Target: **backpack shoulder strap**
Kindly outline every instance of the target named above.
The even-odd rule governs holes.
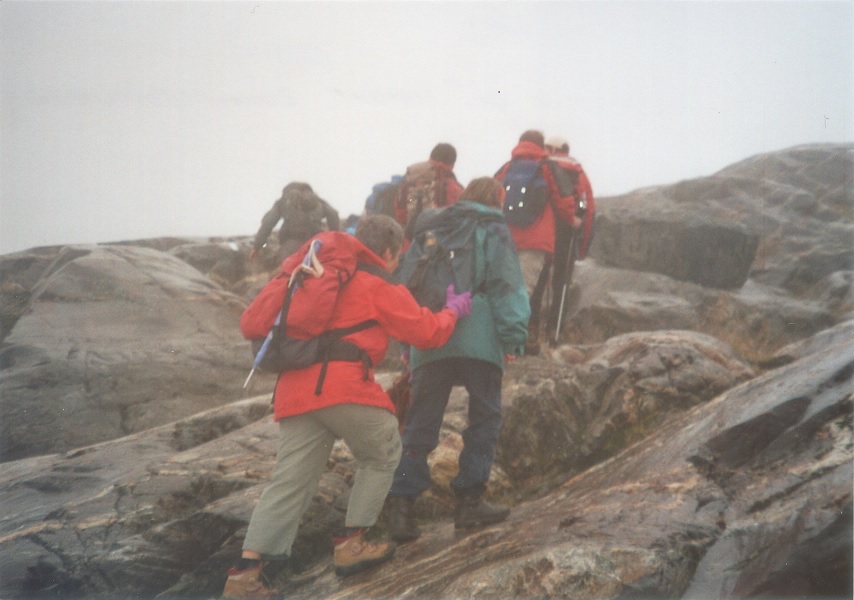
[[[474,278],[473,293],[486,293],[486,261],[488,241],[489,237],[488,232],[489,225],[493,223],[500,223],[504,221],[503,216],[492,214],[482,214],[477,217],[477,225],[474,232],[474,271],[475,269]]]
[[[380,278],[389,283],[395,283],[393,275],[384,268],[377,265],[363,262],[358,262],[357,265],[356,270],[366,272]]]

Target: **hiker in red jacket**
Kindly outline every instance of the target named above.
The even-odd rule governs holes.
[[[595,214],[595,202],[591,184],[581,164],[569,155],[570,147],[567,140],[558,136],[550,136],[545,143],[545,148],[551,159],[568,175],[575,185],[575,225],[571,226],[560,220],[556,223],[556,234],[552,282],[552,293],[547,325],[551,341],[557,343],[563,322],[561,311],[566,311],[566,304],[563,298],[563,287],[569,285],[574,260],[584,260],[592,240]]]
[[[288,560],[300,520],[315,493],[336,438],[343,438],[358,463],[349,500],[343,534],[335,540],[333,564],[338,575],[347,576],[390,559],[396,549],[392,542],[369,542],[364,535],[377,521],[401,455],[401,445],[393,403],[374,378],[370,363],[329,360],[322,390],[316,388],[322,366],[318,363],[307,368],[281,373],[274,392],[274,413],[279,429],[277,459],[268,484],[251,517],[239,562],[230,570],[223,594],[225,598],[268,598],[281,592]],[[389,274],[388,279],[374,268],[358,269],[339,293],[328,330],[348,327],[369,320],[376,324],[342,338],[367,352],[371,364],[379,364],[386,352],[390,336],[415,347],[436,348],[447,342],[459,318],[471,312],[471,293],[458,294],[448,291],[444,308],[435,313],[419,306],[405,286],[392,283],[390,274],[398,265],[403,238],[402,228],[391,218],[382,214],[361,217],[354,237],[346,236],[362,264],[383,267]],[[243,335],[250,338],[265,337],[270,319],[257,317],[254,322],[240,321]],[[305,253],[308,242],[297,253]]]
[[[531,318],[529,324],[529,336],[525,354],[535,354],[539,353],[540,310],[543,295],[548,284],[549,270],[554,255],[556,223],[559,219],[572,226],[576,226],[574,188],[566,183],[559,172],[559,168],[551,161],[545,147],[543,134],[535,130],[528,130],[521,135],[518,143],[511,153],[511,160],[503,165],[494,176],[509,188],[510,172],[526,160],[540,162],[537,175],[545,189],[545,203],[530,225],[525,226],[515,225],[510,214],[509,195],[504,207],[507,223],[515,243],[525,280],[531,306]]]
[[[432,150],[428,161],[413,164],[408,167],[399,187],[395,201],[395,218],[405,230],[405,239],[403,251],[407,250],[412,238],[414,223],[420,213],[425,209],[445,207],[456,203],[462,192],[462,187],[457,180],[453,171],[457,156],[456,149],[449,143],[439,143]]]

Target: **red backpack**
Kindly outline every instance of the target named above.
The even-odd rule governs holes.
[[[376,321],[369,320],[347,328],[333,329],[329,327],[340,292],[358,270],[366,270],[384,277],[388,276],[378,259],[372,263],[358,262],[364,246],[350,234],[332,231],[318,234],[307,242],[295,253],[284,260],[280,271],[261,291],[242,314],[240,322],[241,332],[245,338],[252,340],[255,357],[252,369],[244,385],[244,389],[256,369],[280,373],[284,371],[302,369],[317,363],[323,364],[315,393],[320,394],[329,360],[362,361],[368,370],[372,365],[366,352],[354,344],[342,341],[342,337],[376,325]]]

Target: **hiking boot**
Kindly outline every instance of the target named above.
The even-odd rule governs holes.
[[[370,542],[365,539],[366,529],[362,529],[346,537],[334,539],[334,554],[333,561],[336,575],[343,577],[352,575],[391,559],[395,552],[396,546],[393,542]]]
[[[454,518],[455,528],[467,528],[493,524],[500,522],[506,519],[510,512],[509,508],[496,506],[483,501],[482,497],[474,496],[460,496],[457,500]]]
[[[413,517],[413,508],[415,500],[415,496],[393,496],[388,499],[389,506],[388,521],[388,525],[391,539],[399,543],[403,543],[415,540],[420,536],[420,530],[417,526]]]
[[[254,561],[246,567],[239,564],[228,571],[228,576],[222,594],[223,600],[268,600],[281,597],[282,591],[280,582],[287,563],[283,561]]]
[[[539,339],[540,337],[538,324],[533,323],[529,323],[528,335],[525,346],[525,356],[536,356],[540,354],[541,347]]]
[[[541,344],[537,341],[529,341],[525,345],[525,356],[539,356],[541,349]]]

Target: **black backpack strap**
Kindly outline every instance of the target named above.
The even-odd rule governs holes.
[[[356,270],[366,272],[378,277],[389,283],[395,283],[393,274],[383,267],[373,264],[361,262],[358,262]]]
[[[329,330],[319,335],[322,340],[321,368],[315,390],[315,395],[320,395],[330,361],[362,362],[365,369],[364,379],[368,380],[373,363],[365,350],[350,342],[345,342],[341,338],[377,325],[377,320],[367,320],[348,327]],[[359,262],[356,270],[368,272],[389,282],[393,282],[393,277],[387,270],[377,265]],[[298,280],[295,284],[286,288],[285,297],[281,311],[279,322],[283,332],[286,332],[286,321],[292,295],[298,284]],[[296,277],[301,278],[303,273],[299,273]]]
[[[323,356],[321,363],[321,369],[315,389],[315,395],[320,395],[324,383],[329,361],[362,361],[365,369],[364,379],[368,381],[369,371],[373,365],[370,358],[365,350],[350,342],[346,342],[341,339],[346,336],[378,325],[377,320],[368,320],[349,327],[330,330],[320,335],[324,340]]]

